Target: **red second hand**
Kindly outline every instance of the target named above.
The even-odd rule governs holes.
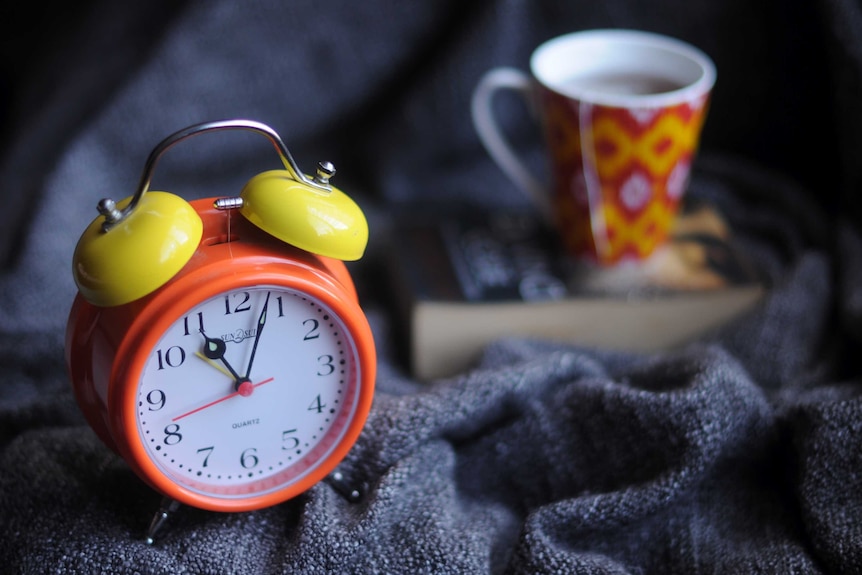
[[[186,417],[198,412],[229,399],[235,396],[240,395],[247,396],[252,394],[247,392],[243,393],[246,389],[236,391],[226,396],[220,398],[216,400],[173,418],[171,421],[175,422]],[[274,380],[275,378],[271,377],[252,385],[256,388]]]

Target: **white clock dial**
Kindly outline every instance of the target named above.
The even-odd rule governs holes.
[[[269,493],[297,481],[323,462],[343,437],[357,408],[360,375],[355,342],[340,320],[324,302],[298,291],[279,286],[255,286],[220,294],[196,306],[174,322],[153,349],[141,376],[137,396],[137,427],[146,452],[159,469],[173,481],[201,494],[229,499]]]

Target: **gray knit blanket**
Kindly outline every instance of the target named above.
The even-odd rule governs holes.
[[[4,573],[526,573],[862,573],[862,162],[862,7],[848,0],[776,3],[718,0],[654,3],[502,0],[418,2],[216,1],[154,2],[134,7],[97,0],[72,7],[18,6],[4,23],[3,139],[0,143],[0,256],[0,374],[0,570]],[[338,166],[338,186],[356,199],[369,215],[372,238],[366,258],[351,266],[377,342],[380,365],[373,407],[364,432],[339,468],[341,481],[327,480],[286,503],[254,512],[227,514],[182,507],[172,514],[153,546],[143,544],[144,533],[161,499],[91,432],[74,400],[63,360],[65,322],[74,294],[70,256],[99,199],[131,195],[148,153],[164,136],[193,123],[237,116],[273,125],[306,171],[325,158]],[[447,379],[418,382],[404,365],[384,269],[393,213],[414,201],[520,207],[525,201],[488,159],[469,123],[469,96],[481,73],[495,65],[525,66],[533,46],[566,31],[602,27],[638,28],[671,34],[700,46],[716,60],[719,77],[689,193],[717,205],[735,231],[735,239],[768,278],[769,294],[750,314],[677,350],[641,355],[504,336],[488,348],[472,368]],[[179,146],[160,162],[153,186],[191,198],[235,194],[249,176],[279,166],[270,146],[253,137],[226,133]],[[514,140],[537,159],[543,144],[518,102],[499,102]]]

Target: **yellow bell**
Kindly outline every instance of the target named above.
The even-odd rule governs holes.
[[[202,236],[203,225],[200,217],[187,201],[171,193],[150,191],[142,196],[136,208],[125,218],[107,231],[103,230],[104,217],[99,216],[89,225],[79,240],[73,256],[73,275],[81,295],[92,304],[103,307],[122,305],[151,293],[169,281],[191,258],[198,246]],[[116,205],[121,209],[128,205],[132,198],[128,197]]]
[[[347,261],[359,260],[364,253],[368,240],[368,224],[362,211],[353,200],[337,188],[331,186],[331,191],[317,189],[298,181],[287,170],[271,170],[256,175],[246,184],[240,194],[242,201],[241,214],[256,226],[287,243],[312,253]]]

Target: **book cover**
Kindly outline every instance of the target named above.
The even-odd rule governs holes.
[[[502,336],[524,336],[551,339],[589,346],[638,351],[658,351],[681,345],[718,327],[750,309],[762,297],[766,287],[756,271],[733,246],[730,229],[712,206],[690,204],[678,220],[672,239],[644,262],[629,262],[606,268],[572,261],[560,252],[555,234],[530,215],[510,212],[491,213],[459,212],[447,215],[403,217],[393,234],[388,265],[398,309],[398,322],[405,331],[412,374],[421,379],[444,377],[468,368],[478,357],[485,345]]]

